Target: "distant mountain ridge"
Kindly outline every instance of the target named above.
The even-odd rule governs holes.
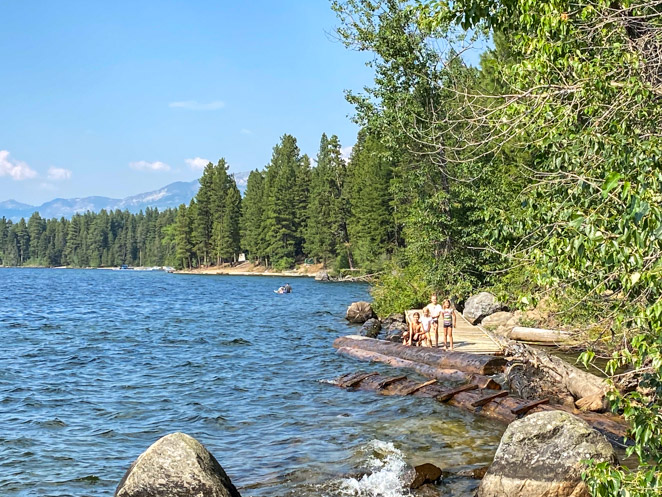
[[[10,200],[0,202],[0,216],[16,222],[23,218],[28,219],[34,212],[38,212],[42,218],[47,219],[64,217],[69,218],[78,213],[90,212],[98,212],[102,210],[127,210],[132,213],[137,213],[148,208],[157,208],[161,210],[178,207],[181,203],[188,204],[196,194],[199,188],[199,179],[188,182],[175,182],[156,190],[131,196],[121,199],[97,196],[65,199],[57,198],[38,206],[34,206]],[[243,196],[249,172],[239,172],[234,174],[237,185]]]

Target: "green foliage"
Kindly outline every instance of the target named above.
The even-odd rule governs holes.
[[[174,257],[174,245],[163,245],[164,234],[163,229],[174,222],[175,211],[169,210],[160,213],[154,208],[135,215],[120,211],[77,214],[70,220],[60,219],[43,220],[38,213],[33,214],[26,224],[24,220],[14,223],[4,218],[0,219],[0,264],[8,266],[30,265],[37,266],[66,266],[84,267],[117,266],[122,264],[139,265],[162,265],[171,263]]]
[[[423,307],[429,300],[430,293],[434,289],[419,276],[425,273],[425,269],[412,264],[403,266],[393,265],[385,271],[373,288],[371,292],[374,299],[374,310],[380,316],[386,316],[393,313],[401,313],[408,309]]]
[[[617,367],[634,369],[641,377],[638,390],[611,393],[612,406],[631,423],[632,453],[638,455],[640,466],[632,471],[603,464],[591,466],[585,477],[593,495],[636,496],[659,494],[662,465],[662,418],[660,414],[662,387],[662,359],[660,343],[662,332],[662,225],[660,157],[662,142],[658,124],[662,115],[659,94],[659,74],[662,21],[659,2],[581,2],[570,5],[559,1],[531,2],[527,0],[459,0],[452,3],[426,1],[419,13],[428,29],[455,23],[474,30],[489,27],[509,37],[516,62],[498,73],[509,90],[479,113],[489,142],[495,143],[504,133],[529,156],[527,185],[520,191],[521,208],[508,213],[506,234],[515,234],[510,253],[528,261],[540,287],[569,289],[568,295],[577,298],[573,305],[589,305],[604,312],[595,318],[609,322],[614,353],[608,369],[615,387],[619,386]]]

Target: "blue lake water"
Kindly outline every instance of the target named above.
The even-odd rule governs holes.
[[[324,283],[305,278],[289,280],[295,290],[289,295],[275,295],[272,290],[286,281],[272,277],[208,276],[129,271],[30,269],[0,268],[0,496],[110,496],[134,459],[161,436],[180,430],[198,439],[215,455],[243,496],[405,496],[400,478],[405,464],[432,462],[445,469],[490,463],[504,427],[427,399],[378,396],[370,392],[347,392],[323,381],[360,369],[394,372],[385,366],[362,363],[335,355],[333,338],[356,331],[343,320],[346,307],[351,301],[369,299],[367,285]],[[462,486],[449,490],[461,496]]]

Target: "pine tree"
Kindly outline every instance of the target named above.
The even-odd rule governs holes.
[[[365,131],[361,131],[351,157],[348,168],[348,184],[346,191],[351,208],[348,229],[352,250],[359,265],[364,266],[373,264],[393,247],[395,240],[395,227],[391,195],[389,189],[393,173],[391,163],[387,160],[384,148],[377,139],[371,136]]]
[[[296,245],[300,240],[296,212],[296,189],[292,187],[296,184],[298,163],[301,159],[295,137],[289,135],[283,135],[279,144],[274,147],[271,163],[266,167],[264,197],[265,212],[264,221],[265,239],[266,243],[265,254],[272,265],[283,268],[290,267],[295,263]]]
[[[264,209],[263,201],[264,193],[264,175],[260,172],[256,170],[250,172],[247,182],[244,198],[242,202],[241,231],[242,248],[247,252],[247,257],[251,260],[259,263],[265,254],[265,242],[263,225]]]
[[[181,204],[178,210],[176,220],[175,238],[177,266],[190,269],[192,266],[192,251],[193,247],[192,232],[192,225],[189,211],[185,204]],[[191,206],[195,205],[192,201]]]

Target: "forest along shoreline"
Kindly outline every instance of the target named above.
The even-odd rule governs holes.
[[[605,379],[579,369],[541,348],[535,348],[517,338],[522,331],[528,337],[559,336],[557,331],[501,325],[493,332],[482,327],[480,323],[490,323],[497,316],[504,322],[506,312],[493,295],[483,291],[467,300],[458,319],[484,334],[497,347],[492,351],[472,351],[469,343],[448,352],[439,348],[410,346],[402,344],[402,336],[408,329],[406,314],[393,314],[379,319],[369,302],[354,302],[347,309],[346,320],[361,327],[357,334],[337,338],[333,344],[339,354],[363,361],[385,363],[398,370],[395,375],[359,370],[341,375],[332,382],[342,389],[371,391],[379,395],[418,396],[453,406],[507,424],[492,465],[459,475],[479,479],[477,497],[527,496],[531,495],[588,496],[588,489],[582,477],[589,461],[617,464],[616,448],[621,450],[632,444],[628,439],[628,425],[622,417],[609,412],[606,398],[610,388]],[[428,495],[438,495],[444,478],[459,476],[432,462],[414,468],[417,484],[430,484]],[[549,350],[560,345],[560,339],[552,343],[543,341]],[[416,378],[416,373],[431,379],[422,382]],[[463,337],[458,333],[456,339],[461,344]],[[511,324],[518,320],[510,313]],[[464,341],[480,341],[474,337]],[[410,489],[417,488],[412,481]]]

